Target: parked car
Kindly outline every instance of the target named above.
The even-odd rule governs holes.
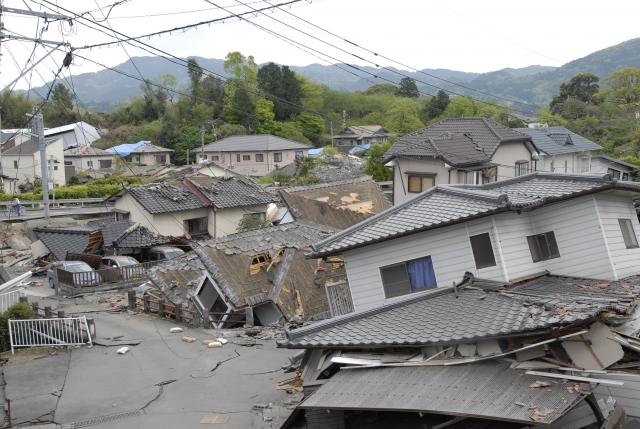
[[[185,252],[181,249],[176,247],[168,246],[157,246],[159,247],[154,247],[143,249],[140,255],[141,262],[145,262],[163,260],[169,260],[175,258],[184,254]]]
[[[101,283],[102,279],[99,273],[96,273],[93,268],[83,261],[60,261],[52,263],[47,271],[47,277],[51,288],[55,288],[56,279],[53,271],[57,268],[74,273],[91,272],[91,274],[80,278],[74,278],[74,284],[81,286],[89,286]]]
[[[106,256],[101,259],[98,270],[101,270],[111,268],[121,268],[134,267],[131,269],[125,269],[114,272],[110,271],[102,273],[107,282],[118,282],[124,280],[136,280],[144,276],[144,270],[141,266],[139,269],[134,268],[140,264],[137,260],[129,256]]]

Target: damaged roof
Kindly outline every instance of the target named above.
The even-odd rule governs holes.
[[[87,247],[90,235],[98,229],[90,226],[75,226],[77,227],[53,228],[34,228],[34,232],[38,238],[49,250],[58,261],[62,261],[66,260],[67,252],[83,253]]]
[[[636,193],[640,192],[640,184],[633,182],[619,182],[610,175],[570,174],[537,172],[483,185],[438,185],[422,193],[417,196],[313,245],[313,251],[308,257],[320,257],[419,232],[507,211],[529,210],[554,202],[612,189],[628,190]]]
[[[195,260],[190,263],[205,267],[209,274],[223,293],[225,300],[237,308],[269,302],[276,304],[286,319],[290,320],[298,315],[304,320],[314,317],[324,317],[329,309],[324,286],[325,282],[344,280],[346,275],[342,261],[310,260],[304,257],[304,251],[308,250],[311,243],[335,232],[333,228],[301,221],[234,234],[219,238],[193,243]],[[197,285],[193,281],[200,273],[184,274],[185,269],[175,266],[183,259],[177,258],[154,267],[149,274],[150,279],[172,300],[172,293],[165,292],[171,283],[182,290],[182,296],[173,298],[184,300],[194,292]]]
[[[381,163],[385,164],[397,157],[425,157],[442,159],[452,166],[489,162],[501,143],[516,141],[531,142],[531,137],[527,135],[484,118],[447,118],[420,130],[397,139],[389,150],[385,154]]]
[[[579,311],[586,308],[597,308],[614,311],[623,314],[630,314],[635,308],[640,292],[640,276],[636,275],[617,281],[609,281],[547,275],[508,290],[504,293],[522,297],[531,302],[548,307],[561,307]]]
[[[371,177],[368,176],[352,180],[315,185],[287,188],[279,191],[281,198],[296,218],[334,227],[338,229],[345,229],[369,218],[391,207],[389,203]]]
[[[441,345],[494,338],[526,332],[544,332],[553,327],[568,325],[591,317],[593,312],[572,312],[559,308],[546,309],[520,298],[495,292],[461,288],[456,295],[453,288],[439,288],[393,302],[382,307],[354,313],[286,332],[287,339],[279,342],[280,346],[291,348],[368,347]]]
[[[206,268],[202,263],[198,256],[193,252],[189,252],[181,256],[164,262],[149,269],[147,272],[149,278],[173,304],[178,305],[189,302],[189,299],[204,276],[203,272]]]
[[[110,218],[106,219],[101,219],[88,222],[85,226],[92,228],[95,230],[101,229],[105,245],[105,246],[109,247],[113,246],[114,241],[115,241],[123,235],[125,231],[129,229],[134,223],[133,221],[129,220],[116,221]]]
[[[217,208],[225,208],[267,204],[280,201],[277,197],[263,187],[249,179],[236,177],[226,177],[216,178],[205,176],[198,176],[185,179],[195,185],[198,190]]]
[[[479,362],[472,365],[407,367],[399,368],[369,368],[340,370],[298,407],[305,409],[325,409],[376,410],[433,413],[516,422],[528,425],[549,425],[560,418],[591,392],[589,384],[581,384],[578,391],[568,392],[565,384],[552,384],[552,388],[530,388],[540,376],[523,374],[521,370],[509,369],[510,362],[493,360],[488,362]]]
[[[204,203],[185,186],[181,183],[177,184],[155,183],[146,185],[124,189],[113,195],[109,200],[121,195],[125,192],[129,192],[132,197],[144,207],[150,214],[165,213],[195,209],[207,207],[208,206]]]
[[[170,241],[169,237],[156,233],[137,223],[127,229],[116,239],[112,243],[112,247],[125,248],[142,248],[155,246],[165,244]]]

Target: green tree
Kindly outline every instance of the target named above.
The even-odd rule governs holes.
[[[425,110],[428,118],[432,119],[437,117],[443,114],[448,106],[450,102],[450,98],[446,92],[440,89],[436,95],[437,96],[432,97],[426,105]]]
[[[187,69],[190,82],[190,91],[192,98],[192,103],[195,103],[197,97],[201,79],[203,75],[203,69],[199,65],[195,58],[189,58],[187,62]]]
[[[274,103],[268,100],[264,99],[259,99],[256,105],[256,114],[261,118],[257,130],[257,134],[267,134],[278,135],[282,131],[282,127],[278,123],[274,121],[275,116],[274,111]]]
[[[407,99],[397,99],[391,106],[387,114],[387,118],[384,124],[384,127],[401,135],[405,135],[418,130],[424,127],[424,124],[420,121],[418,112],[420,107],[419,103],[415,101]]]
[[[269,220],[262,220],[256,217],[249,215],[245,215],[240,220],[237,227],[236,232],[244,232],[261,228],[265,228],[273,225]]]
[[[224,63],[224,69],[227,74],[231,75],[247,84],[257,84],[257,77],[258,65],[256,64],[253,56],[246,57],[236,50],[227,54]]]
[[[567,109],[567,102],[570,100],[577,100],[583,103],[589,104],[593,104],[594,100],[594,96],[599,90],[599,85],[596,83],[600,80],[598,76],[590,73],[576,74],[568,83],[562,83],[559,88],[559,94],[554,96],[550,104],[550,111],[554,114],[563,114]]]
[[[369,87],[364,93],[366,95],[388,95],[395,96],[399,89],[398,87],[392,84],[386,83],[381,84],[376,84]]]
[[[305,112],[302,112],[297,116],[295,124],[296,127],[302,130],[303,135],[308,139],[313,142],[321,142],[321,135],[324,131],[325,126],[324,119],[318,116],[313,115]]]
[[[244,126],[250,134],[255,134],[258,126],[258,120],[256,117],[256,107],[247,90],[241,87],[242,88],[236,88],[232,100],[232,105],[235,110],[232,113],[233,117],[231,123],[240,124]]]
[[[305,177],[311,173],[312,173],[316,165],[316,159],[310,157],[302,156],[298,157],[294,160],[295,166],[295,171],[294,175],[298,180],[298,178]]]
[[[161,87],[166,93],[167,99],[173,106],[177,87],[177,80],[175,76],[171,74],[168,73],[158,76],[152,81],[157,85]]]
[[[387,181],[392,180],[393,175],[393,171],[391,168],[383,166],[382,162],[384,155],[390,148],[395,140],[396,139],[392,139],[383,144],[372,144],[367,153],[367,158],[366,165],[364,170],[365,174],[372,176],[374,181]]]
[[[459,96],[452,99],[446,109],[443,116],[446,117],[474,117],[477,115],[478,109],[474,101],[471,97],[467,95],[468,96]]]
[[[568,121],[559,115],[553,115],[550,110],[544,109],[539,109],[536,115],[536,120],[541,123],[545,123],[551,126],[568,126]]]
[[[27,97],[26,93],[22,92],[17,93],[7,90],[2,94],[1,99],[0,110],[2,121],[2,125],[4,129],[9,128],[23,128],[27,119],[25,115],[27,113],[31,113],[31,106],[36,102]]]
[[[397,96],[409,98],[413,99],[417,99],[419,97],[420,93],[418,89],[414,79],[408,77],[404,77],[400,82],[399,88],[396,93]]]
[[[599,100],[619,104],[627,104],[640,102],[640,68],[629,67],[622,70],[618,70],[614,72],[608,77],[602,80],[610,87],[599,92],[595,97]]]
[[[298,111],[297,105],[301,104],[301,91],[300,84],[294,72],[290,70],[288,66],[279,66],[273,63],[270,63],[260,68],[257,75],[258,87],[264,92],[267,99],[273,102],[274,108],[275,119],[279,121],[285,121],[294,118]]]

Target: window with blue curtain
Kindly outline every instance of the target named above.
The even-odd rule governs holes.
[[[436,286],[436,279],[431,258],[430,257],[406,263],[412,291],[432,286]]]

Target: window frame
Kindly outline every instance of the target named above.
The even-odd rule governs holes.
[[[12,168],[17,168],[15,169],[19,168],[19,162],[18,160],[14,160],[13,163],[14,167]]]
[[[407,180],[407,193],[421,193],[436,186],[435,181],[435,175],[423,175],[411,174],[413,175],[408,175]],[[420,186],[420,190],[412,190],[412,179],[419,179]],[[432,185],[426,188],[425,189],[423,179],[429,179],[432,181]]]
[[[534,263],[560,258],[561,255],[554,231],[548,231],[543,233],[527,236],[527,240],[529,247],[532,259]],[[544,243],[541,242],[542,237],[544,237]],[[552,242],[550,244],[550,237]]]
[[[431,255],[425,256],[405,261],[384,266],[379,267],[379,273],[385,299],[390,299],[421,292],[437,288],[437,278],[436,280],[436,284],[427,286],[417,289],[413,289],[412,287],[408,269],[408,263],[430,259],[434,277],[435,279],[435,269]],[[387,285],[385,283],[385,276],[383,270],[387,270],[398,266],[404,266],[407,280],[409,286],[409,290],[405,292],[389,295],[388,293],[387,286],[391,286],[391,284]],[[392,284],[399,284],[402,282],[396,282]]]
[[[241,156],[240,154],[236,154],[236,162],[240,162],[241,160]]]
[[[621,175],[621,171],[610,168],[608,168],[607,173],[607,174],[611,174],[614,179],[620,180]]]
[[[516,161],[515,166],[515,175],[516,177],[528,174],[530,171],[530,162],[528,161],[522,160],[520,161]],[[523,166],[525,166],[524,173],[523,170]]]
[[[99,161],[100,165],[100,168],[111,168],[112,166],[112,160],[110,159],[108,160],[101,160]]]
[[[296,159],[302,157],[303,155],[303,151],[295,151],[295,157]]]
[[[282,162],[283,157],[281,152],[277,152],[279,153],[273,153],[273,161],[276,162]]]
[[[210,160],[215,161],[219,161],[219,156],[215,155],[212,155],[212,159]],[[204,158],[205,160],[206,158],[206,154]]]
[[[619,218],[618,220],[621,231],[625,245],[627,249],[638,248],[640,247],[633,227],[633,223],[631,219]]]
[[[87,166],[89,167],[93,167],[93,161],[87,161]]]
[[[195,218],[187,219],[183,219],[183,226],[184,232],[192,236],[197,235],[208,234],[208,216]],[[199,225],[205,229],[202,229],[190,231],[189,224],[195,221],[203,223]]]
[[[255,157],[255,162],[264,162],[264,154],[256,154]]]
[[[486,232],[478,234],[469,237],[470,244],[476,267],[478,270],[487,268],[496,267],[497,263],[495,256],[495,251],[493,247],[493,243],[489,232]],[[487,249],[478,249],[477,246],[482,245],[486,245],[486,242],[482,243],[478,242],[481,238],[484,239],[485,237],[488,239],[488,243],[491,250],[490,254],[492,262],[490,261],[481,261],[480,260],[481,264],[479,264],[479,259],[481,259]]]
[[[242,155],[242,160],[245,161],[250,161],[251,159],[251,155]]]
[[[629,173],[625,173],[623,172],[621,176],[621,180],[624,181],[629,181]]]

